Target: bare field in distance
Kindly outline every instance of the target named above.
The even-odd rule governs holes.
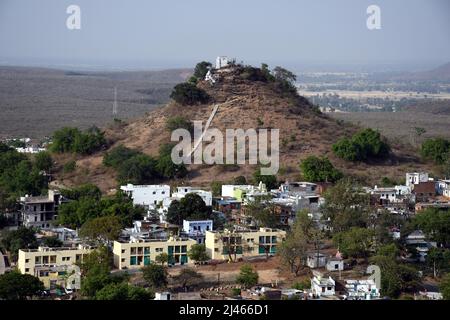
[[[401,111],[403,112],[363,112],[341,113],[326,113],[331,117],[350,122],[354,124],[379,130],[383,135],[392,140],[400,143],[407,144],[413,141],[415,134],[415,127],[425,128],[426,132],[421,138],[437,137],[438,136],[450,139],[450,115],[436,114],[420,112]]]
[[[39,68],[13,67],[0,67],[0,138],[25,137],[40,139],[58,129],[65,126],[71,126],[85,128],[95,125],[101,127],[106,125],[112,121],[114,117],[112,113],[114,97],[114,87],[117,87],[118,118],[123,119],[135,118],[143,115],[157,106],[167,102],[171,91],[174,85],[185,80],[190,73],[188,69],[181,69],[141,72],[78,72]]]

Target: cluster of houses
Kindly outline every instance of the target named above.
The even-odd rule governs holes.
[[[321,221],[320,207],[325,201],[323,194],[330,185],[326,183],[292,182],[284,182],[277,190],[268,190],[262,182],[257,185],[223,185],[220,196],[214,198],[211,191],[185,186],[177,187],[172,193],[169,185],[124,185],[119,188],[132,199],[134,205],[146,208],[147,214],[142,220],[134,221],[132,227],[124,229],[119,239],[111,244],[114,257],[114,266],[120,270],[137,269],[155,262],[158,255],[165,252],[168,256],[168,265],[184,265],[193,263],[187,254],[194,244],[204,244],[209,258],[214,261],[224,261],[248,259],[256,257],[265,257],[276,254],[278,245],[286,238],[286,231],[293,222],[299,210],[307,210],[311,219]],[[72,267],[94,248],[86,245],[78,236],[77,230],[73,230],[56,225],[58,207],[67,200],[58,191],[50,190],[47,196],[37,197],[26,196],[19,199],[20,209],[16,218],[21,225],[40,228],[39,237],[55,236],[64,243],[64,247],[58,248],[39,247],[38,249],[23,249],[19,251],[17,266],[22,273],[31,274],[39,277],[49,289],[61,285],[79,290],[79,272]],[[402,216],[408,216],[430,207],[450,209],[450,180],[433,180],[425,173],[407,173],[405,185],[383,188],[365,188],[374,207]],[[216,230],[212,219],[200,220],[184,220],[181,226],[173,225],[166,221],[166,215],[171,203],[175,200],[179,200],[191,193],[199,195],[207,206],[211,206],[213,211],[222,215],[232,227],[220,230]],[[257,227],[247,210],[249,204],[259,197],[272,206],[279,225],[277,229]],[[344,285],[347,299],[373,299],[379,297],[379,288],[370,280],[348,280]],[[339,272],[344,270],[344,262],[339,253],[334,256],[328,256],[320,252],[312,252],[308,254],[306,265],[312,269],[324,268],[329,272]],[[332,278],[315,275],[311,281],[311,297],[335,296],[336,284]],[[406,243],[417,248],[420,260],[424,260],[429,249],[437,244],[429,241],[419,229],[406,236]],[[400,231],[393,229],[391,233],[394,238],[400,238]]]

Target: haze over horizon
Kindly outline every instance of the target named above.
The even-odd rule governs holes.
[[[0,0],[0,65],[49,66],[71,69],[132,69],[136,70],[183,67],[191,67],[200,60],[211,60],[218,55],[226,55],[251,64],[264,62],[303,69],[318,69],[333,66],[336,70],[345,68],[387,70],[405,70],[414,71],[432,68],[450,61],[450,19],[450,2],[446,0],[431,0],[426,2],[419,0],[353,0],[289,1],[249,0],[244,2],[231,0],[224,4],[216,0],[154,0],[150,1],[136,0],[125,1],[113,0]],[[73,3],[81,7],[81,30],[69,30],[66,26],[66,8]],[[367,6],[377,4],[381,9],[382,30],[369,30],[366,26]]]

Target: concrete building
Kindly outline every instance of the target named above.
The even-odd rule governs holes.
[[[81,272],[78,266],[74,265],[70,265],[68,266],[64,266],[50,267],[44,266],[35,268],[35,276],[39,278],[43,282],[45,290],[53,290],[58,287],[62,287],[73,290],[81,290]]]
[[[216,58],[215,69],[220,69],[229,66],[229,65],[231,61],[228,57],[224,56],[219,56]]]
[[[177,187],[177,191],[172,194],[171,199],[174,200],[180,200],[186,196],[187,194],[192,193],[199,195],[203,200],[205,202],[206,206],[212,206],[212,192],[194,188],[192,187]]]
[[[154,208],[158,205],[163,203],[166,198],[170,198],[170,185],[138,185],[128,184],[125,186],[121,186],[120,189],[130,196],[133,201],[133,205],[139,205],[144,206],[148,208]]]
[[[55,222],[58,208],[62,201],[62,197],[59,191],[49,190],[47,196],[26,196],[20,198],[20,213],[22,222],[25,227],[48,228],[53,227]]]
[[[406,186],[412,189],[413,185],[419,184],[421,182],[425,182],[429,181],[429,176],[427,172],[416,172],[414,173],[406,173]]]
[[[312,269],[317,268],[322,268],[326,266],[327,260],[327,256],[321,253],[316,252],[312,252],[307,254],[307,258],[306,263],[307,266]]]
[[[169,264],[173,265],[177,264],[181,264],[181,265],[190,263],[187,253],[190,250],[191,246],[197,243],[195,240],[187,238],[175,237],[171,237],[168,239],[154,239],[134,241],[114,241],[113,251],[114,257],[114,266],[120,269],[137,269],[150,264],[156,260],[156,257],[162,253],[168,254],[169,258]]]
[[[344,269],[344,262],[342,258],[338,257],[332,257],[327,259],[326,267],[327,271],[343,271]]]
[[[203,244],[205,241],[205,235],[207,231],[212,231],[213,229],[213,221],[211,220],[183,220],[183,233],[187,235],[188,238],[194,239],[198,242],[196,243]]]
[[[258,230],[224,230],[223,232],[213,231],[207,231],[205,240],[206,250],[211,259],[216,260],[229,260],[231,255],[233,260],[235,255],[236,258],[264,256],[268,254],[276,254],[277,246],[286,238],[286,232],[278,229],[261,228]]]
[[[36,275],[36,268],[41,267],[53,267],[68,266],[82,261],[85,255],[89,254],[93,248],[89,246],[79,245],[76,247],[58,247],[54,248],[44,247],[40,247],[37,249],[20,249],[19,252],[17,265],[21,273],[25,274]]]
[[[260,182],[258,186],[248,185],[222,185],[222,197],[230,197],[242,202],[251,201],[255,199],[255,197],[261,196],[265,196],[269,195],[266,186]]]
[[[426,202],[435,197],[436,193],[436,183],[433,181],[429,181],[425,182],[421,182],[417,184],[414,185],[413,188],[412,192],[415,197],[415,201],[418,202]]]
[[[345,280],[345,288],[348,301],[349,300],[368,300],[379,299],[380,295],[379,288],[376,287],[374,280]]]
[[[330,296],[334,296],[335,294],[335,282],[331,277],[325,278],[320,275],[315,275],[311,280],[311,292],[315,297]]]

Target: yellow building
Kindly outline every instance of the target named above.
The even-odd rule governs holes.
[[[148,265],[156,260],[156,257],[162,253],[168,254],[169,258],[169,264],[185,264],[190,263],[187,253],[190,250],[191,246],[197,243],[197,241],[189,238],[170,237],[168,240],[160,240],[156,239],[125,242],[121,241],[114,241],[113,253],[114,255],[114,264],[116,268],[123,269],[136,269]]]
[[[222,260],[237,259],[245,257],[266,256],[264,255],[276,254],[277,246],[286,238],[286,232],[278,229],[262,228],[258,230],[252,230],[234,231],[226,230],[222,232],[216,231],[206,231],[205,244],[207,253],[212,260]]]
[[[46,266],[40,267],[35,267],[35,276],[39,278],[43,282],[45,290],[52,290],[61,287],[78,290],[81,288],[81,272],[78,266],[74,265],[69,266],[47,267]]]
[[[40,247],[37,249],[20,249],[17,264],[21,273],[26,274],[30,274],[37,277],[43,281],[46,288],[51,288],[54,284],[59,285],[67,277],[67,267],[79,262],[83,261],[84,256],[91,252],[93,248],[88,246],[78,245],[80,246],[72,248],[66,247],[52,248],[44,247]]]

